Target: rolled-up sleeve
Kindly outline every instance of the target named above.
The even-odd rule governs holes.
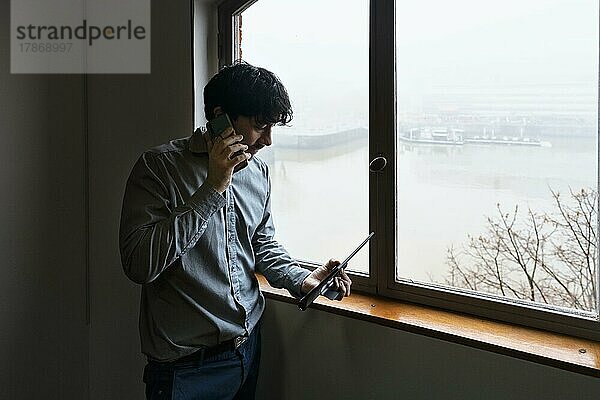
[[[206,183],[202,184],[183,205],[173,208],[169,199],[169,193],[166,187],[156,158],[158,155],[146,152],[137,160],[128,179],[123,200],[120,225],[119,240],[122,266],[127,277],[136,283],[143,284],[153,281],[176,260],[196,243],[204,232],[212,215],[226,204],[225,198]]]
[[[256,265],[256,269],[263,274],[271,286],[278,288],[284,288],[288,290],[292,296],[298,298],[302,296],[301,291],[302,282],[312,272],[301,267],[274,238],[275,230],[271,210],[271,183],[267,172],[268,184],[268,192],[262,220],[253,235],[252,242]]]

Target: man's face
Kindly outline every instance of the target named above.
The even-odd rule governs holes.
[[[252,157],[262,148],[266,146],[270,146],[272,142],[271,134],[272,124],[258,124],[255,117],[248,117],[239,115],[238,118],[233,121],[233,126],[236,133],[243,135],[242,143],[248,145],[248,149],[246,152],[250,153]]]

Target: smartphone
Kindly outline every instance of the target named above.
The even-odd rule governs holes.
[[[233,129],[233,125],[230,119],[226,113],[223,113],[218,116],[207,123],[207,129],[210,136],[213,141],[226,130],[230,127]],[[234,168],[234,173],[244,168],[248,165],[248,161],[244,160],[238,164]],[[232,155],[231,158],[233,158],[244,153],[242,149]]]

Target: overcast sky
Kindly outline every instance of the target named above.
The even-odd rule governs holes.
[[[533,84],[572,83],[588,87],[591,93],[597,92],[598,78],[598,0],[507,0],[501,1],[473,0],[434,1],[430,0],[398,0],[396,8],[398,89],[401,97],[418,98],[436,85],[507,86]],[[304,110],[332,110],[330,118],[345,118],[338,109],[350,110],[349,115],[367,114],[368,76],[368,0],[260,0],[243,14],[243,57],[250,62],[263,65],[277,73],[288,87],[301,116]]]

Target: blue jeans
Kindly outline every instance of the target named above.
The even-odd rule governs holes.
[[[144,381],[146,385],[146,400],[194,400],[198,399],[207,400],[229,400],[233,399],[246,400],[254,400],[260,360],[261,346],[260,321],[246,341],[239,348],[199,361],[174,362],[164,363],[149,361],[144,369]]]

